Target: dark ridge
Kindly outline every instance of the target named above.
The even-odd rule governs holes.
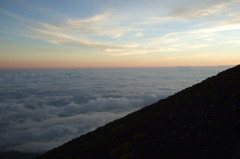
[[[177,158],[192,159],[240,159],[240,65],[235,67],[222,72],[217,75],[207,79],[200,83],[186,89],[156,103],[146,107],[127,116],[101,127],[94,131],[73,140],[36,158],[39,159],[142,159],[146,158],[151,159],[173,159]]]

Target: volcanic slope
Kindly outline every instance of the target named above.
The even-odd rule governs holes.
[[[130,114],[123,118],[119,119],[71,141],[40,156],[36,159],[173,159],[177,158],[192,159],[240,159],[240,65],[239,65],[222,72],[215,76],[209,78],[200,83],[186,89],[156,103]]]

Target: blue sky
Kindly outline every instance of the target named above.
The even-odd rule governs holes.
[[[163,1],[149,0],[147,1],[141,0],[53,0],[49,1],[45,0],[9,0],[0,2],[0,46],[1,68],[43,68],[52,67],[56,68],[63,67],[151,67],[158,66],[229,65],[237,65],[240,59],[239,48],[239,35],[240,25],[239,16],[240,0],[171,0]]]

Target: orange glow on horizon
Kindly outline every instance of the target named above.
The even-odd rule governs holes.
[[[75,63],[68,64],[70,63],[59,63],[55,64],[49,63],[43,63],[27,62],[23,63],[21,62],[17,62],[13,64],[9,63],[1,63],[0,65],[0,69],[65,69],[84,68],[145,68],[164,67],[196,67],[215,66],[232,66],[240,64],[236,62],[230,63],[224,63],[224,62],[220,64],[218,63],[194,63],[196,64],[188,63],[175,63],[177,64],[172,63],[166,64],[168,63],[164,63],[157,65],[158,64],[147,65],[127,64],[124,65],[118,64],[113,65],[109,64],[104,64],[106,65],[100,64],[83,65]]]

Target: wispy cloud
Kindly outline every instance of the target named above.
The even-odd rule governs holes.
[[[146,15],[142,17],[130,16],[128,17],[121,15],[117,12],[104,11],[104,12],[87,17],[81,17],[77,18],[57,16],[57,20],[53,22],[42,21],[38,21],[30,19],[2,10],[1,13],[24,22],[26,31],[21,31],[21,35],[32,38],[34,38],[56,44],[73,46],[96,51],[98,52],[116,56],[117,55],[121,56],[125,55],[146,54],[156,52],[164,52],[183,51],[189,49],[193,49],[210,46],[216,37],[216,33],[220,33],[226,31],[235,31],[240,29],[239,21],[235,14],[231,15],[232,11],[229,10],[233,9],[236,10],[235,4],[240,2],[236,0],[229,1],[223,0],[213,0],[210,2],[206,0],[200,1],[181,0],[177,5],[168,8],[170,14],[159,14],[159,16]],[[184,19],[190,25],[181,24],[186,26],[176,27],[176,23],[181,23]],[[195,20],[201,18],[205,23],[195,21]],[[214,19],[208,18],[212,16],[217,16],[219,17]],[[204,20],[204,17],[208,17]]]
[[[106,49],[105,52],[111,55],[117,56],[130,55],[142,54],[146,54],[154,52],[167,52],[178,51],[180,50],[176,48],[166,47],[167,48],[161,47],[163,48],[146,48],[138,49],[140,48],[130,49]]]
[[[29,22],[29,19],[23,17],[12,13],[5,10],[0,9],[0,13],[3,14],[7,15],[8,16],[16,19],[19,20],[27,22]]]
[[[77,19],[66,19],[60,20],[60,24],[52,24],[44,22],[39,22],[22,17],[5,11],[0,11],[4,14],[11,17],[22,21],[27,22],[25,27],[29,29],[28,32],[25,32],[24,36],[32,38],[40,39],[46,41],[57,44],[61,44],[87,48],[92,49],[97,49],[103,52],[107,49],[120,49],[124,50],[125,48],[129,49],[129,44],[123,45],[115,44],[111,42],[104,40],[104,38],[110,39],[114,39],[119,38],[132,31],[137,30],[136,28],[126,27],[127,26],[122,27],[115,21],[110,18],[111,13],[105,13],[93,16],[89,18],[81,19],[83,18]],[[136,33],[136,36],[142,36],[142,33]],[[19,35],[24,35],[22,34],[16,33]],[[94,40],[95,38],[100,40]]]
[[[134,28],[127,27],[125,26],[121,26],[121,25],[117,20],[113,20],[112,14],[110,12],[106,12],[106,13],[99,14],[85,19],[65,19],[61,27],[62,27],[68,30],[74,31],[80,33],[85,33],[92,34],[100,36],[108,36],[113,38],[117,38],[122,36],[127,33],[131,31],[134,31]]]
[[[234,3],[234,1],[232,0],[226,1],[228,0],[216,0],[206,1],[208,0],[197,1],[183,0],[176,4],[175,7],[172,8],[171,15],[175,17],[177,17],[181,19],[200,18],[222,14],[227,10],[230,4]]]
[[[179,18],[183,19],[196,18],[200,18],[208,16],[220,14],[222,12],[226,9],[227,5],[226,3],[219,3],[221,4],[217,4],[210,6],[199,8],[181,8],[177,8],[177,9],[173,11],[172,15]]]

